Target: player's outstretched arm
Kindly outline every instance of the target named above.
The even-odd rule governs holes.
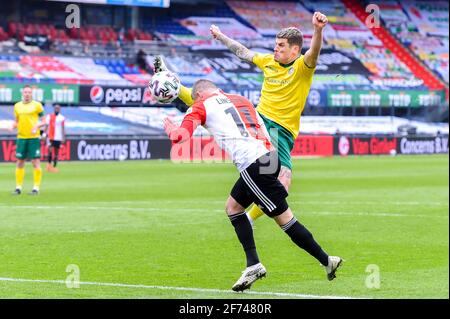
[[[223,43],[232,52],[238,57],[243,60],[250,62],[252,62],[255,54],[256,53],[250,50],[240,43],[224,35],[216,25],[211,25],[210,30],[212,36],[216,39]]]
[[[306,52],[304,56],[304,61],[307,66],[311,67],[315,67],[319,56],[322,45],[323,37],[323,28],[327,25],[328,21],[327,17],[323,14],[319,12],[315,12],[313,15],[312,22],[314,28],[314,32],[312,37],[311,44],[310,48]]]
[[[188,88],[182,85],[180,90],[179,97],[187,106],[191,107],[194,103],[194,101],[191,94],[192,92],[192,88]]]

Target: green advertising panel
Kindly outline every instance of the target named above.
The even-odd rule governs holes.
[[[336,90],[328,90],[328,106],[339,107],[419,107],[441,105],[445,99],[445,91],[407,90],[387,90],[383,91],[371,90],[344,90],[340,91]]]
[[[33,99],[41,102],[62,103],[66,103],[70,104],[79,102],[79,86],[77,85],[44,84],[32,84],[31,86],[33,90]],[[14,103],[21,100],[21,94],[24,84],[0,84],[0,103]]]

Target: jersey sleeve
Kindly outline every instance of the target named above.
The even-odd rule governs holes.
[[[256,66],[262,70],[264,69],[265,64],[269,61],[270,61],[272,55],[270,54],[266,54],[256,53],[253,58],[253,62]]]
[[[191,106],[194,104],[194,100],[193,100],[191,95],[192,91],[192,88],[188,88],[182,85],[180,91],[179,97],[186,105],[190,107]]]
[[[15,119],[18,119],[19,116],[17,108],[17,104],[15,104],[14,107],[14,113]]]
[[[41,103],[40,104],[38,101],[37,106],[36,112],[37,112],[39,117],[45,116],[44,115],[44,109]]]
[[[311,67],[307,66],[304,60],[304,55],[302,55],[299,59],[297,65],[299,72],[298,72],[301,77],[304,78],[312,78],[313,75],[315,71],[316,67]]]
[[[206,121],[206,111],[203,103],[203,101],[195,103],[192,107],[190,111],[189,109],[183,121],[195,121],[199,123],[199,125],[204,125]]]
[[[170,139],[175,143],[179,143],[186,140],[192,136],[196,128],[200,125],[204,125],[206,121],[206,111],[203,102],[198,102],[193,105],[191,109],[188,110],[188,114],[184,118],[179,128],[170,133]]]

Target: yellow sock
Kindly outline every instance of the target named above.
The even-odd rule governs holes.
[[[249,215],[253,221],[265,214],[264,213],[255,203],[250,210],[248,212]]]
[[[42,176],[42,172],[40,166],[39,168],[35,168],[33,173],[34,187],[32,188],[36,189],[39,189],[41,182]]]
[[[23,183],[25,174],[25,168],[20,168],[16,167],[15,175],[16,177],[16,188],[22,188]]]

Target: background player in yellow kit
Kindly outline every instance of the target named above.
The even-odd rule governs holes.
[[[224,35],[217,26],[212,25],[210,29],[212,36],[224,44],[239,58],[253,63],[263,71],[264,77],[260,101],[256,109],[263,119],[272,141],[278,152],[281,163],[281,168],[278,178],[288,191],[291,182],[292,170],[291,153],[295,139],[299,133],[300,119],[312,82],[313,76],[323,40],[323,29],[328,22],[327,17],[319,12],[314,12],[312,19],[314,31],[310,47],[302,56],[303,35],[300,30],[293,27],[283,29],[276,34],[274,54],[262,54],[251,51],[240,43]],[[179,98],[190,107],[193,103],[191,96],[191,89],[182,86]],[[252,221],[264,214],[262,210],[255,204],[248,213]],[[155,72],[159,72],[167,69],[164,64],[161,57],[155,57]]]
[[[16,188],[13,194],[18,195],[22,194],[22,189],[25,173],[25,163],[26,159],[30,159],[34,168],[33,175],[34,185],[30,195],[38,195],[41,182],[42,173],[40,165],[40,129],[45,126],[43,105],[39,102],[32,100],[32,90],[30,86],[26,85],[22,91],[22,101],[18,102],[14,105],[14,109],[15,121],[13,125],[13,129],[17,128],[16,155],[17,159],[15,177],[16,175]]]

